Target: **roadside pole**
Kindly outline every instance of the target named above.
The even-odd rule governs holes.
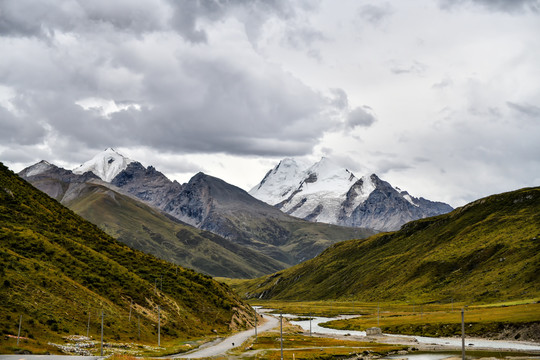
[[[282,328],[283,318],[281,311],[280,314],[280,342],[281,356],[281,360],[283,360],[284,359],[283,354],[283,326]]]
[[[312,314],[310,314],[309,317],[309,324],[310,328],[309,332],[309,336],[312,336]]]
[[[380,327],[380,320],[379,322],[380,314],[380,309],[379,304],[378,302],[377,311],[377,327]]]
[[[90,317],[91,313],[89,309],[88,313],[88,317],[87,330],[87,338],[89,338],[89,334],[90,322]]]
[[[258,336],[257,331],[258,315],[256,309],[255,312],[255,341],[257,341]]]
[[[21,331],[22,321],[22,315],[20,315],[20,318],[18,331],[17,342],[17,347],[19,344],[19,340]]]
[[[103,329],[103,322],[104,314],[102,309],[101,314],[101,349],[100,353],[101,355],[99,356],[103,356],[103,332],[104,334]]]
[[[462,336],[462,360],[465,360],[465,334],[464,315],[464,308],[462,308],[461,313],[461,318]]]
[[[158,304],[158,348],[160,345],[160,307]]]

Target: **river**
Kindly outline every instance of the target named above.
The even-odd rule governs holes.
[[[470,350],[475,349],[504,350],[535,351],[540,351],[540,344],[525,342],[512,341],[490,340],[474,338],[466,338],[466,348]],[[319,334],[361,336],[366,336],[365,331],[340,330],[323,327],[321,324],[334,320],[357,317],[353,315],[345,315],[336,317],[313,317],[311,321],[311,332]],[[440,338],[406,335],[382,334],[389,337],[415,339],[419,344],[430,345],[437,345],[452,348],[461,348],[461,338]],[[291,323],[300,326],[305,331],[310,331],[310,321],[306,320],[298,321],[290,320]],[[284,314],[284,317],[291,319],[298,318],[298,315]]]

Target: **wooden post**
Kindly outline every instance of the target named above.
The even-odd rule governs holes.
[[[138,315],[138,340],[140,340],[140,315]]]
[[[158,304],[158,348],[160,345],[160,307]]]
[[[22,315],[20,315],[20,318],[18,331],[17,342],[17,347],[19,344],[19,340],[21,331],[22,321]]]
[[[131,318],[132,310],[133,300],[131,299],[130,307],[129,316],[129,322],[131,322]]]

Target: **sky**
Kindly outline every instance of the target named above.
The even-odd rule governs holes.
[[[249,191],[282,159],[289,157],[315,162],[325,156],[359,176],[372,173],[415,196],[459,206],[488,195],[540,184],[540,0],[338,0],[0,0],[0,161],[16,172],[41,160],[72,170],[108,146],[183,183],[200,170]]]

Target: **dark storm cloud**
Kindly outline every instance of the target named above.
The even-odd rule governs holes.
[[[239,53],[218,43],[210,47],[206,23],[232,17],[244,22],[246,36],[253,38],[266,19],[273,17],[284,18],[294,16],[294,10],[288,1],[199,1],[133,0],[59,1],[1,0],[0,32],[0,84],[26,100],[15,103],[14,113],[1,107],[0,131],[4,146],[17,143],[41,143],[50,135],[78,145],[101,149],[110,146],[146,146],[165,151],[199,152],[253,155],[289,156],[309,153],[325,131],[335,126],[339,119],[329,120],[326,115],[344,110],[334,100],[317,93],[275,65],[269,64],[255,52],[242,45]],[[298,35],[297,40],[309,43],[318,40],[321,35],[306,30]],[[103,104],[112,104],[117,107],[112,112]],[[91,101],[86,110],[78,104]],[[134,106],[126,107],[125,98]]]
[[[0,143],[5,144],[18,143],[16,144],[25,145],[39,143],[43,142],[47,134],[45,127],[43,125],[28,118],[17,116],[1,106],[0,107]]]
[[[138,33],[163,29],[166,22],[166,5],[163,1],[143,0],[134,1],[126,0],[109,1],[105,0],[86,1],[66,0],[45,0],[41,1],[29,0],[0,0],[0,34],[18,36],[43,36],[48,37],[53,36],[55,31],[68,32],[74,31],[78,32],[95,31],[100,28],[107,28]]]
[[[492,11],[512,13],[516,13],[530,11],[538,13],[540,10],[540,0],[439,0],[441,8],[448,9],[468,4],[477,5]]]
[[[172,26],[182,34],[187,39],[194,42],[206,42],[207,38],[207,34],[205,30],[198,27],[198,21],[203,20],[216,21],[224,18],[228,16],[233,16],[237,18],[244,24],[248,36],[252,40],[257,37],[261,27],[268,18],[275,17],[286,19],[294,16],[295,8],[291,2],[284,0],[215,0],[198,1],[186,0],[181,1],[173,0],[168,0],[169,5],[174,9],[173,15],[171,21]]]

